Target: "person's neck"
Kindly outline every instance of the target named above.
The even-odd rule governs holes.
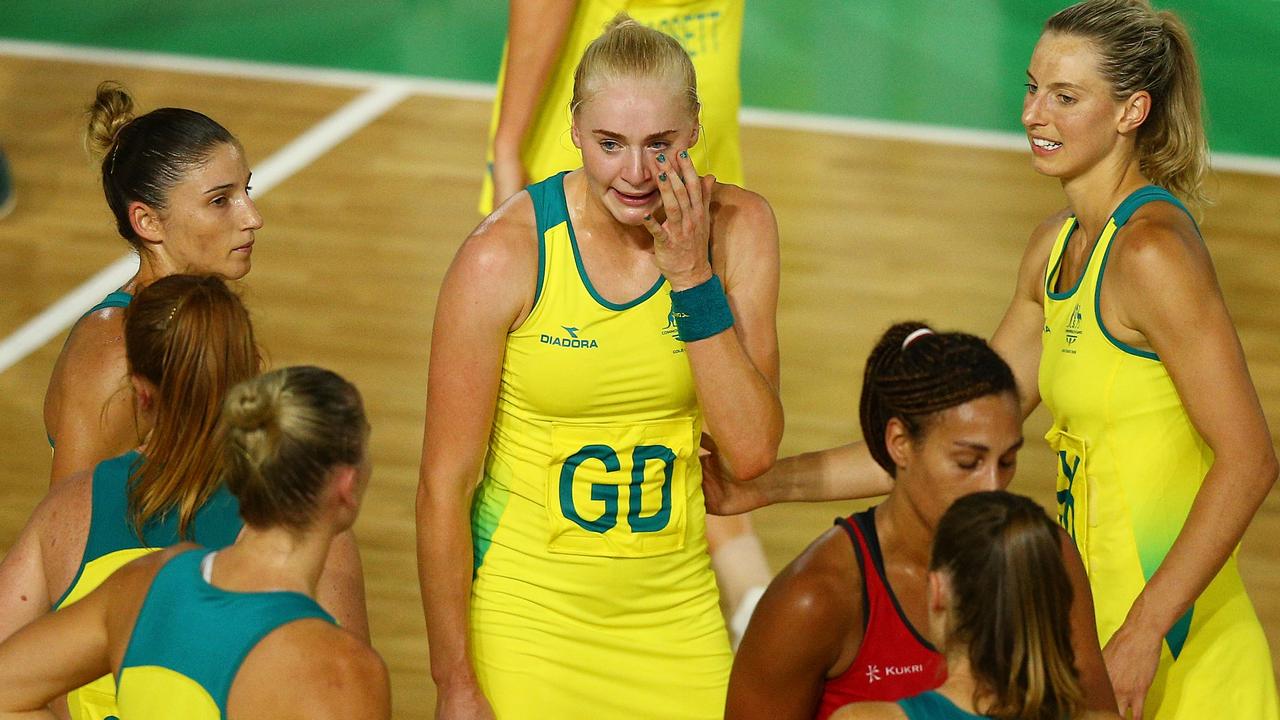
[[[1061,181],[1071,209],[1087,242],[1091,245],[1097,240],[1112,214],[1122,200],[1135,190],[1150,183],[1142,174],[1137,157],[1132,155],[1126,160],[1105,159],[1080,176]]]
[[[135,296],[152,283],[161,278],[178,272],[166,258],[155,253],[144,250],[139,252],[139,268],[136,274],[122,286],[124,290]]]
[[[877,507],[875,515],[877,533],[882,549],[891,548],[896,561],[908,563],[922,570],[928,569],[929,555],[935,529],[928,524],[918,511],[901,493],[891,492],[888,498]]]
[[[981,714],[975,704],[975,699],[980,691],[984,700],[990,696],[990,689],[973,675],[966,648],[948,650],[947,655],[947,679],[935,690],[944,696],[959,708],[973,714]]]
[[[218,553],[214,575],[217,586],[234,591],[254,591],[285,590],[298,592],[313,597],[328,554],[333,532],[316,526],[301,531],[282,527],[261,528],[245,525],[241,535],[234,544]]]

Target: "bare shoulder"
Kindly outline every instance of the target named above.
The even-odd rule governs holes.
[[[843,706],[830,716],[831,720],[896,720],[908,717],[897,703],[887,702],[864,702]]]
[[[780,263],[779,236],[776,218],[768,202],[760,194],[735,186],[717,182],[713,187],[711,201],[711,253],[715,271],[727,274],[726,282],[748,273],[767,272],[767,278],[777,274]]]
[[[65,395],[69,397],[82,394],[92,394],[98,398],[121,387],[127,371],[124,337],[124,309],[112,307],[89,314],[75,324],[56,362],[49,388],[51,399],[55,400]]]
[[[273,631],[252,650],[236,676],[228,707],[244,711],[230,714],[246,717],[281,717],[277,712],[280,708],[290,708],[289,717],[318,719],[331,718],[388,718],[390,713],[389,678],[385,664],[373,648],[352,633],[321,619],[305,619],[289,623]],[[274,680],[278,667],[291,667],[292,682],[283,685]],[[266,716],[260,711],[264,708],[273,709]]]
[[[500,271],[533,262],[536,267],[538,242],[536,234],[536,222],[532,199],[527,191],[522,190],[504,203],[482,221],[468,236],[459,250],[455,264],[461,261],[479,264],[487,270]]]
[[[1019,295],[1029,296],[1039,303],[1041,299],[1042,283],[1050,261],[1049,257],[1054,243],[1067,219],[1071,217],[1070,208],[1065,208],[1042,221],[1033,229],[1019,267],[1018,278]]]
[[[726,237],[736,239],[740,237],[777,243],[777,228],[775,215],[768,201],[758,193],[733,185],[716,182],[713,186],[711,200],[711,210],[713,225],[713,232],[717,238]]]
[[[1211,271],[1212,265],[1208,251],[1192,219],[1178,207],[1166,202],[1153,202],[1142,206],[1117,234],[1113,242],[1108,272],[1118,272],[1125,278],[1146,279],[1158,283],[1167,278],[1169,273],[1179,270]]]
[[[32,515],[32,525],[39,534],[47,575],[52,586],[65,588],[69,584],[77,568],[87,539],[92,509],[93,468],[76,472],[53,484],[48,493]]]
[[[852,545],[844,529],[833,527],[821,535],[777,575],[761,602],[760,609],[782,613],[796,626],[823,630],[825,634],[841,636],[840,629],[850,626],[861,613],[861,594],[853,590],[859,587],[860,573]]]

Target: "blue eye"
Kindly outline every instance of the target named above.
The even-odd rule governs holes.
[[[611,152],[616,150],[621,147],[619,143],[613,140],[605,140],[600,143],[602,148],[607,152]]]
[[[1024,84],[1029,94],[1035,94],[1038,88],[1034,83],[1029,82]]]
[[[1057,96],[1061,103],[1068,105],[1072,104],[1076,102],[1075,98],[1065,94],[1061,94]]]

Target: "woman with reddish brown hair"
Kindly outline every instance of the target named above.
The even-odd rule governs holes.
[[[132,390],[140,419],[152,429],[142,446],[58,482],[37,509],[0,566],[0,641],[42,615],[74,604],[130,560],[186,539],[216,549],[234,542],[242,527],[238,504],[224,486],[221,442],[215,429],[224,396],[233,385],[258,375],[259,356],[247,310],[221,279],[211,276],[169,275],[148,285],[125,310],[124,330]],[[351,534],[342,534],[332,548],[319,584],[319,601],[349,629],[363,638],[368,636],[359,558]],[[114,684],[109,675],[68,695],[72,717],[101,719],[116,714]]]

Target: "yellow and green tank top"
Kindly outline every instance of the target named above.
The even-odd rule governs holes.
[[[134,470],[145,459],[137,451],[98,463],[93,472],[90,526],[79,568],[69,587],[53,606],[55,611],[75,603],[104,582],[113,572],[134,559],[179,542],[177,513],[171,512],[151,519],[138,534],[130,523],[127,499],[128,482]],[[202,545],[219,548],[233,543],[242,528],[237,499],[221,486],[203,507],[198,510],[192,525],[193,539]],[[68,703],[73,720],[103,720],[117,715],[114,679],[109,674],[68,694]]]
[[[240,665],[258,643],[275,629],[298,620],[316,618],[334,624],[334,619],[311,598],[296,592],[230,592],[208,583],[210,550],[194,549],[174,556],[157,572],[140,609],[121,664],[118,697],[120,717],[126,720],[158,720],[177,717],[186,720],[219,720],[227,717],[227,700]],[[287,668],[281,669],[283,679],[289,674]]]
[[[602,34],[607,24],[618,12],[625,11],[642,24],[662,31],[678,39],[695,65],[701,109],[702,133],[689,154],[700,174],[714,173],[719,181],[740,186],[743,181],[739,138],[740,76],[739,70],[744,9],[744,0],[581,0],[577,6],[562,48],[526,134],[521,155],[529,178],[536,179],[581,167],[581,154],[570,139],[570,107],[574,72],[587,46]],[[502,89],[505,79],[507,53],[505,49],[491,121],[487,160],[491,169],[493,158],[492,142],[499,118]],[[486,172],[479,209],[483,215],[493,211],[492,175]]]
[[[1066,219],[1049,255],[1044,285],[1044,327],[1039,379],[1040,394],[1055,419],[1046,438],[1057,455],[1058,519],[1077,544],[1091,582],[1100,641],[1104,646],[1123,622],[1133,602],[1164,559],[1181,529],[1214,456],[1192,423],[1165,366],[1155,353],[1130,346],[1111,335],[1100,313],[1102,281],[1115,237],[1139,208],[1150,202],[1167,202],[1185,210],[1166,190],[1150,185],[1133,192],[1116,208],[1093,248],[1078,282],[1070,288],[1060,287],[1059,274],[1068,243],[1079,242],[1076,217]],[[1278,717],[1269,648],[1240,580],[1234,553],[1217,577],[1164,638],[1161,666],[1147,700],[1146,718]]]
[[[628,303],[614,304],[597,294],[584,268],[566,206],[562,174],[530,187],[539,233],[539,274],[533,308],[525,321],[508,335],[484,475],[473,504],[474,572],[470,624],[473,658],[484,692],[501,718],[628,717],[643,707],[664,718],[722,718],[731,657],[706,548],[705,514],[698,454],[702,423],[690,365],[671,316],[670,286],[661,276],[648,291]]]

